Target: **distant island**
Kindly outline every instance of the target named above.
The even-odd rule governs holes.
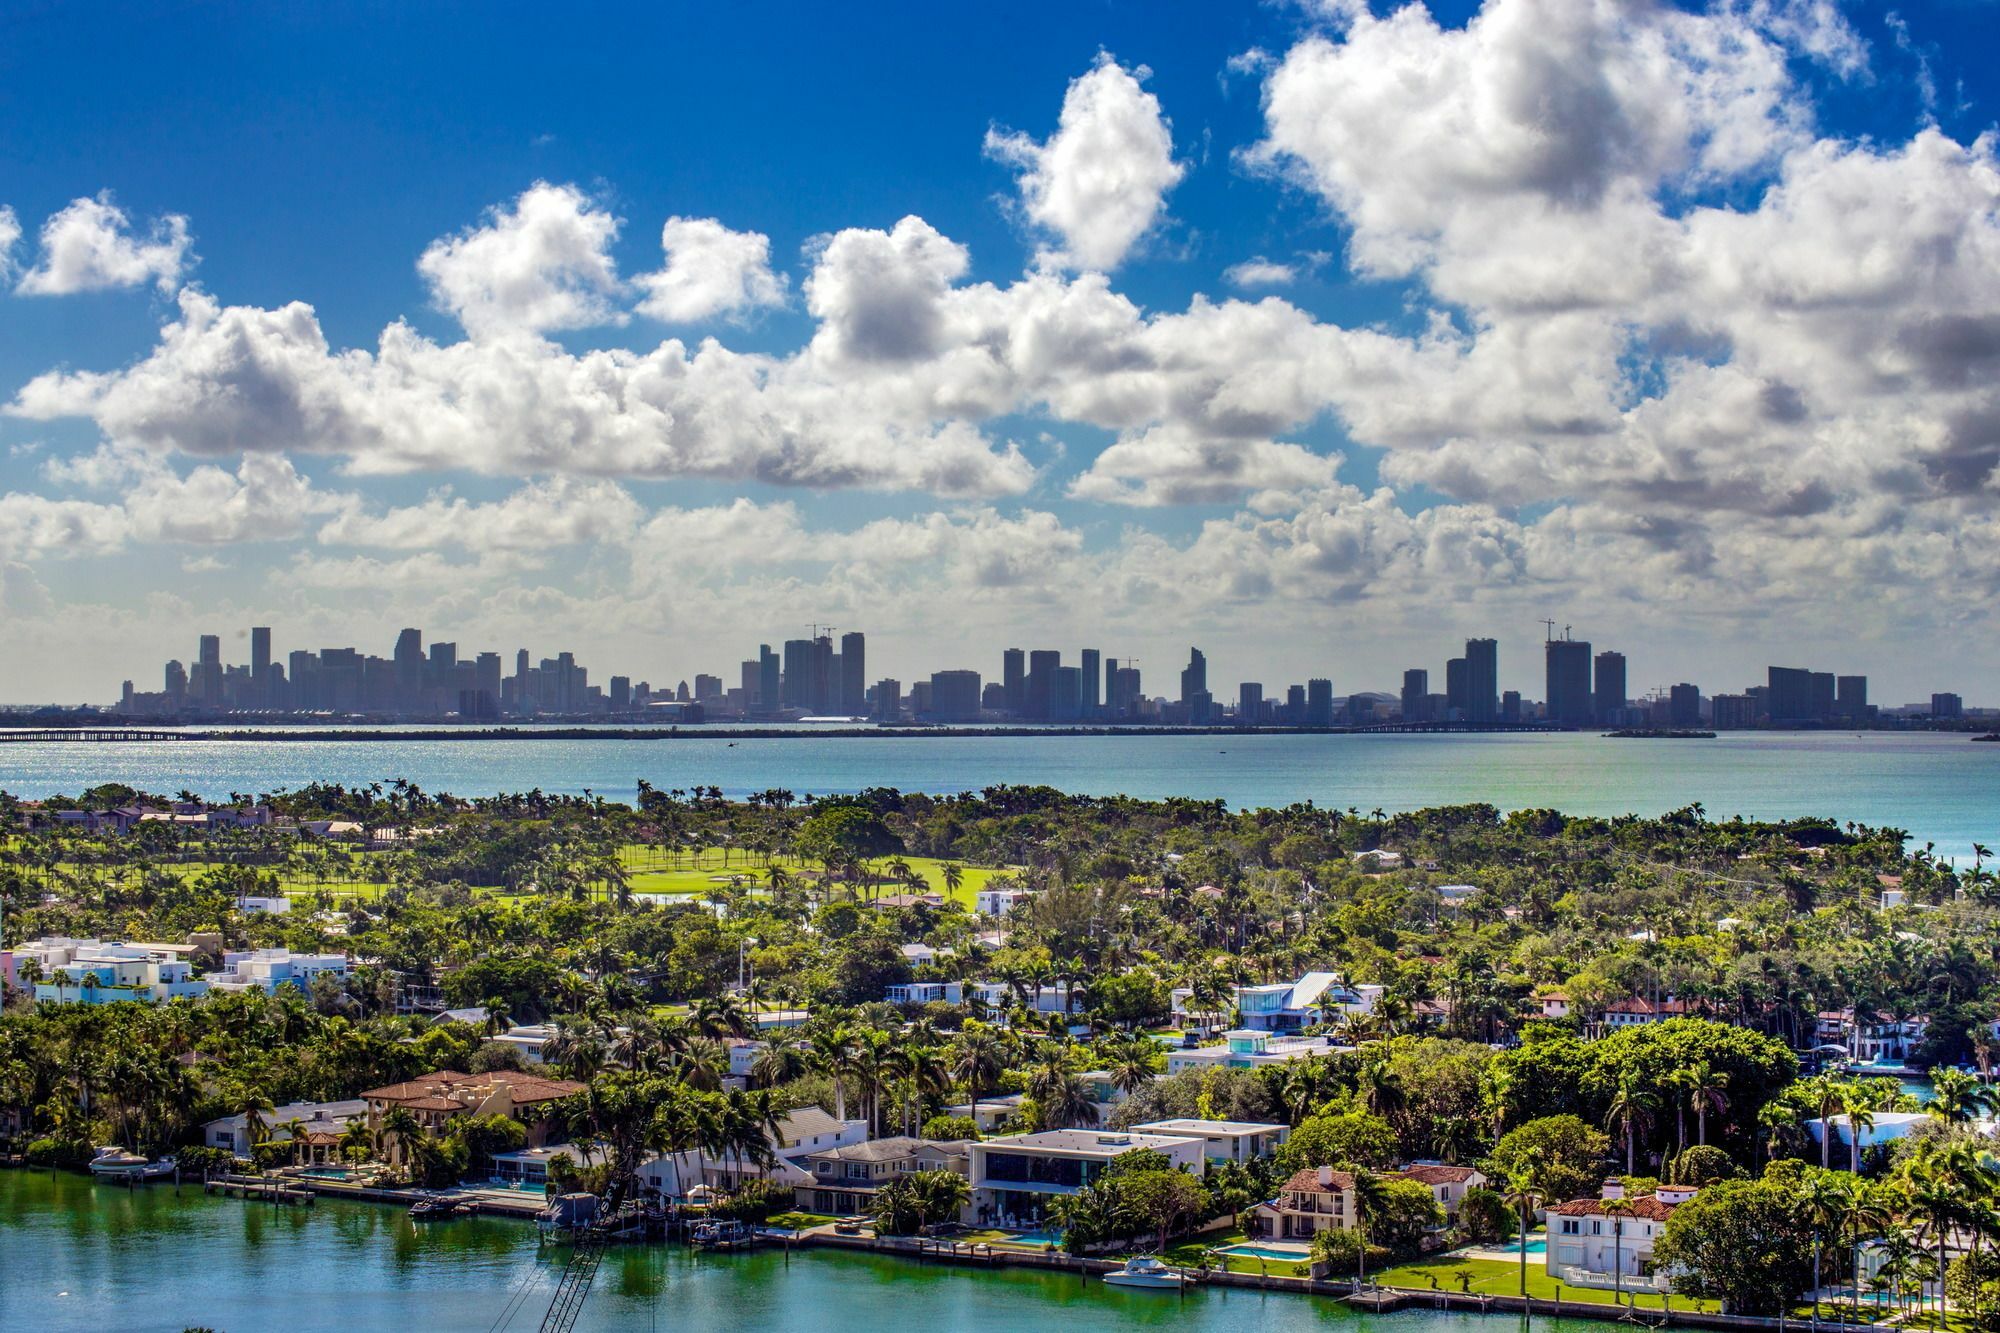
[[[1676,729],[1671,728],[1626,728],[1603,733],[1608,738],[1674,739],[1714,739],[1718,733],[1710,730]]]

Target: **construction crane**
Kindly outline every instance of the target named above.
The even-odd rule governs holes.
[[[1554,629],[1557,622],[1550,618],[1543,618],[1538,623],[1545,625],[1545,637],[1546,641],[1555,641]]]

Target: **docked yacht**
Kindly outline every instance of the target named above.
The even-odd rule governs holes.
[[[1104,1280],[1107,1284],[1132,1287],[1170,1289],[1180,1288],[1188,1282],[1186,1275],[1170,1267],[1156,1257],[1145,1256],[1129,1259],[1123,1268],[1104,1275]]]
[[[154,1161],[118,1147],[100,1147],[88,1166],[93,1175],[99,1178],[123,1181],[159,1179],[173,1175],[176,1164],[172,1155]]]

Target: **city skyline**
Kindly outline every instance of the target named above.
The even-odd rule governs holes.
[[[1438,0],[1430,7],[1214,6],[1164,23],[1142,4],[903,16],[784,5],[751,41],[719,11],[632,14],[610,49],[561,12],[523,7],[472,31],[448,13],[33,11],[11,28],[0,193],[0,610],[14,650],[0,666],[0,701],[82,701],[111,695],[132,661],[184,656],[189,623],[274,624],[310,643],[345,643],[384,620],[467,641],[562,641],[587,659],[705,670],[688,646],[749,625],[869,624],[898,675],[929,665],[914,645],[944,634],[981,662],[1038,636],[1164,665],[1186,643],[1302,681],[1333,659],[1378,689],[1397,685],[1411,646],[1481,634],[1524,645],[1547,616],[1627,653],[1634,687],[1755,678],[1780,644],[1795,661],[1867,660],[1880,698],[1990,693],[2000,634],[1985,609],[2000,581],[2000,376],[2000,171],[1992,7],[1873,8],[1819,0],[1671,5]]]
[[[349,646],[278,651],[270,626],[248,627],[249,661],[230,662],[218,634],[200,634],[194,656],[165,662],[158,691],[140,688],[128,677],[113,708],[128,717],[197,718],[249,714],[446,718],[478,724],[506,719],[610,717],[671,722],[846,717],[879,721],[1077,723],[1323,727],[1393,724],[1505,726],[1740,728],[1866,724],[1912,714],[1950,723],[1987,711],[1955,690],[1934,689],[1926,700],[1872,701],[1867,674],[1768,664],[1762,680],[1724,689],[1690,680],[1634,692],[1624,652],[1581,640],[1545,621],[1539,694],[1508,687],[1498,639],[1471,637],[1436,677],[1427,665],[1404,668],[1399,690],[1317,676],[1295,683],[1271,676],[1227,684],[1212,678],[1206,651],[1190,645],[1173,690],[1148,690],[1140,663],[1094,647],[1072,650],[1008,647],[995,674],[976,666],[933,666],[910,679],[873,673],[866,632],[813,624],[806,637],[761,644],[731,672],[721,668],[675,679],[613,672],[593,679],[591,665],[569,649],[536,660],[530,648],[460,650],[457,640],[430,640],[415,626],[398,631],[390,657]]]

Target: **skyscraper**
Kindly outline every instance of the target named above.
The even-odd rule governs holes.
[[[255,704],[261,708],[272,704],[272,672],[271,630],[267,627],[253,627],[251,631],[251,673]]]
[[[1264,691],[1261,683],[1244,682],[1239,685],[1239,696],[1237,710],[1237,719],[1240,723],[1248,725],[1257,725],[1261,720],[1264,698]]]
[[[1026,659],[1024,651],[1015,647],[1004,650],[1002,680],[1006,711],[1021,717],[1026,711]]]
[[[1180,684],[1180,701],[1189,704],[1196,695],[1206,695],[1208,691],[1205,655],[1197,648],[1191,648],[1189,664],[1181,671]]]
[[[768,714],[777,712],[781,705],[781,684],[782,678],[781,657],[767,643],[759,646],[757,701],[759,711]]]
[[[1060,666],[1060,652],[1055,650],[1033,650],[1028,655],[1028,668],[1024,688],[1024,716],[1030,720],[1047,721],[1052,717],[1056,672]]]
[[[199,639],[199,658],[193,683],[194,692],[199,702],[213,707],[221,702],[223,673],[221,661],[219,635],[201,635]]]
[[[1082,690],[1081,715],[1084,719],[1093,719],[1098,715],[1100,706],[1100,685],[1102,681],[1101,656],[1099,649],[1082,649],[1080,654],[1081,686]]]
[[[1596,655],[1594,661],[1595,672],[1593,702],[1596,722],[1603,725],[1616,725],[1618,712],[1625,708],[1628,700],[1626,662],[1624,655],[1618,651],[1608,650]]]
[[[1836,690],[1837,713],[1844,718],[1854,720],[1864,720],[1869,714],[1867,676],[1846,675],[1837,677]]]
[[[1695,684],[1683,682],[1672,686],[1669,695],[1669,721],[1671,726],[1679,728],[1689,728],[1697,726],[1700,721],[1700,691]]]
[[[1324,678],[1313,678],[1308,681],[1306,690],[1305,725],[1313,727],[1330,727],[1333,723],[1334,717],[1332,681]]]
[[[1465,649],[1466,673],[1464,708],[1468,722],[1490,723],[1496,720],[1498,704],[1497,642],[1489,638],[1468,639]]]
[[[821,634],[813,638],[810,667],[811,677],[807,707],[818,714],[829,714],[835,711],[839,702],[835,692],[837,680],[833,642],[829,635]]]
[[[1445,679],[1445,693],[1447,708],[1459,720],[1468,720],[1470,715],[1469,700],[1470,695],[1468,662],[1464,657],[1458,657],[1447,660]]]
[[[1405,723],[1419,723],[1427,720],[1428,673],[1425,669],[1409,669],[1404,672],[1401,694],[1402,717]]]
[[[1586,726],[1592,722],[1593,710],[1591,679],[1591,647],[1590,642],[1551,638],[1545,645],[1546,714],[1549,720],[1571,726]]]
[[[981,709],[981,678],[977,672],[968,670],[947,670],[933,673],[930,679],[930,714],[934,720],[948,722],[966,722],[978,720]]]
[[[810,639],[786,640],[783,645],[783,668],[780,702],[783,707],[812,710],[812,688],[814,644]]]
[[[1050,721],[1071,723],[1078,721],[1081,715],[1082,673],[1080,667],[1056,666],[1051,674],[1050,707]]]
[[[861,632],[849,632],[841,636],[840,647],[842,711],[857,717],[867,712],[867,703],[865,635]]]
[[[1812,701],[1812,672],[1807,668],[1767,667],[1767,687],[1765,710],[1770,724],[1780,726],[1815,720]]]
[[[422,632],[416,628],[405,628],[400,632],[394,652],[395,676],[395,688],[398,708],[412,709],[416,706],[423,688],[426,664],[422,644]]]

